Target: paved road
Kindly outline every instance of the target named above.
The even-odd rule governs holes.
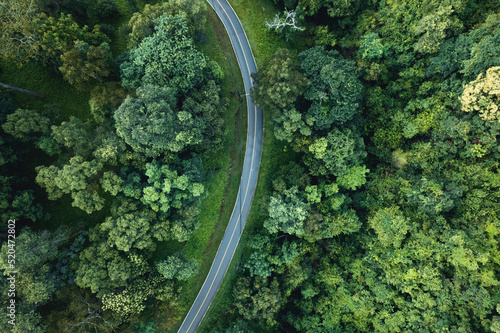
[[[255,106],[248,94],[253,84],[250,74],[256,72],[257,68],[246,35],[236,14],[226,0],[207,0],[222,21],[228,33],[241,70],[245,88],[248,108],[248,124],[246,148],[243,169],[238,196],[228,225],[211,268],[199,293],[178,332],[183,333],[194,333],[205,315],[221,284],[236,249],[250,209],[257,181],[262,149],[263,135],[263,112]]]

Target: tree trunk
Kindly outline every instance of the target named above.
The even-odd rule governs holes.
[[[44,99],[45,96],[41,94],[36,93],[26,89],[16,87],[0,82],[0,87],[7,88],[5,89],[10,89],[25,93],[35,96],[39,98]]]

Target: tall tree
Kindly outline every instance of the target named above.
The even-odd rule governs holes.
[[[282,195],[278,197],[272,196],[269,205],[269,219],[265,221],[264,226],[272,235],[281,231],[290,234],[300,236],[304,234],[304,228],[303,224],[308,215],[309,205],[300,199],[297,186],[284,191]]]
[[[152,36],[144,38],[138,46],[130,51],[129,59],[121,65],[122,77],[122,83],[125,88],[135,89],[144,84],[149,84],[174,87],[181,92],[185,93],[196,86],[200,86],[204,79],[204,74],[207,67],[207,62],[205,56],[195,48],[192,38],[188,35],[188,30],[184,16],[178,15],[171,17],[162,16],[155,20],[155,32]]]
[[[154,31],[155,19],[161,16],[174,16],[180,14],[184,14],[191,35],[193,35],[195,31],[203,27],[206,21],[206,13],[207,9],[206,4],[203,0],[174,0],[170,1],[152,5],[146,4],[142,12],[137,12],[133,14],[128,24],[128,25],[131,30],[128,43],[129,48],[135,48],[144,38],[152,35]]]
[[[49,130],[50,123],[50,119],[41,115],[37,111],[22,109],[18,109],[13,113],[8,115],[7,120],[2,126],[3,130],[14,137],[23,141],[27,141],[34,138],[32,135],[35,133],[44,134],[48,134]]]
[[[332,51],[327,51],[322,47],[318,46],[307,50],[299,54],[299,65],[311,82],[304,94],[305,97],[314,102],[307,113],[314,119],[316,130],[328,130],[333,123],[342,124],[350,120],[360,112],[362,97],[362,85],[357,77],[354,62],[344,59],[337,53]]]
[[[79,90],[84,91],[88,90],[96,84],[100,83],[103,78],[108,76],[110,72],[110,49],[108,44],[104,43],[97,47],[93,46],[81,41],[76,41],[74,47],[70,50],[61,55],[62,65],[59,69],[63,75],[64,79],[74,86]]]
[[[153,248],[154,244],[151,237],[150,227],[156,215],[149,212],[138,210],[137,204],[127,201],[118,201],[119,207],[112,207],[112,216],[106,218],[105,222],[100,225],[101,231],[108,234],[108,244],[115,246],[119,251],[129,252],[132,248],[141,249]]]
[[[114,116],[117,132],[133,149],[150,157],[155,157],[167,152],[178,152],[184,150],[187,146],[200,144],[203,138],[202,134],[204,126],[202,120],[185,111],[178,111],[176,93],[175,88],[146,85],[137,90],[137,98],[128,97],[120,107],[115,111]]]
[[[351,165],[359,164],[366,155],[362,138],[348,129],[341,131],[335,128],[325,137],[318,138],[308,147],[308,155],[304,156],[304,161],[310,168],[312,175],[326,175],[331,174],[338,176],[345,174]]]

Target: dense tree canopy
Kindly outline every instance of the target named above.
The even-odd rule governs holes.
[[[155,32],[152,36],[144,38],[138,46],[130,51],[129,59],[121,65],[122,77],[122,83],[125,88],[132,89],[144,84],[163,86],[169,86],[177,89],[184,93],[196,86],[201,85],[207,65],[206,57],[194,47],[192,38],[189,36],[186,21],[182,15],[168,17],[162,16],[155,20]]]
[[[14,84],[39,84],[46,100],[12,94],[13,102],[0,91],[0,215],[5,222],[0,228],[4,236],[11,236],[10,243],[4,238],[1,243],[0,267],[3,272],[0,284],[8,287],[8,271],[16,270],[16,327],[1,321],[0,331],[29,332],[70,332],[169,329],[182,319],[183,288],[191,286],[202,256],[183,253],[178,250],[189,243],[191,249],[206,246],[206,241],[193,240],[191,235],[199,226],[202,200],[207,196],[207,181],[216,171],[216,179],[229,174],[230,159],[213,163],[222,147],[228,152],[231,146],[225,120],[232,122],[239,105],[232,99],[231,112],[227,112],[231,86],[224,78],[228,71],[195,47],[195,42],[212,33],[213,26],[206,26],[207,4],[203,1],[174,0],[144,7],[144,2],[106,0],[40,1],[0,1],[0,75]],[[1,293],[2,315],[7,318],[9,295]],[[219,202],[228,182],[217,186],[213,197]],[[6,257],[13,249],[14,235],[18,264]],[[154,316],[144,323],[146,307],[156,308]],[[8,220],[16,220],[16,229],[7,229]],[[26,64],[27,69],[16,70],[17,64]],[[219,217],[203,216],[212,223]],[[211,56],[222,59],[218,49]],[[204,161],[209,161],[211,171],[205,169]],[[128,21],[131,31],[121,24]],[[57,214],[53,220],[48,212]]]
[[[356,76],[354,62],[341,58],[334,52],[330,52],[321,47],[316,47],[305,51],[299,55],[299,66],[310,80],[310,84],[304,93],[304,97],[314,102],[313,103],[307,113],[314,119],[315,127],[318,131],[327,129],[334,123],[341,124],[350,120],[359,113],[362,96],[362,86]]]
[[[266,135],[258,186],[238,257],[229,272],[233,285],[222,289],[224,300],[208,315],[206,332],[500,332],[500,224],[498,215],[500,179],[500,5],[499,1],[432,0],[370,1],[348,0],[272,0],[273,5],[243,0],[233,6],[242,16],[259,69],[253,77],[252,99],[264,110]],[[0,0],[0,81],[42,92],[46,100],[0,91],[0,214],[5,223],[0,226],[0,283],[8,291],[10,270],[16,270],[16,326],[0,321],[0,332],[170,332],[180,323],[199,282],[220,230],[217,220],[226,216],[238,171],[240,142],[228,139],[246,135],[238,123],[245,107],[225,41],[204,0],[135,1],[101,0]],[[0,315],[6,319],[10,295],[0,294]],[[279,37],[265,27],[280,30]],[[15,219],[15,230],[7,227]]]
[[[155,25],[154,21],[161,16],[174,16],[180,14],[184,14],[189,29],[192,33],[205,25],[207,6],[203,0],[172,0],[154,5],[146,4],[144,8],[141,12],[137,12],[133,14],[128,24],[131,30],[128,43],[130,48],[136,47],[144,38],[152,35],[154,31]]]
[[[175,88],[146,85],[137,90],[137,98],[128,97],[120,107],[115,111],[114,116],[116,123],[117,133],[135,150],[151,157],[155,157],[167,151],[178,152],[183,150],[190,145],[200,144],[202,140],[202,123],[190,113],[177,109],[176,92]]]
[[[233,320],[242,320],[256,330],[271,326],[273,331],[302,332],[494,332],[498,330],[498,241],[497,191],[498,177],[498,68],[498,4],[458,1],[409,1],[366,4],[362,9],[359,2],[312,1],[274,1],[303,14],[310,25],[323,24],[311,33],[317,46],[310,45],[295,58],[283,56],[281,62],[271,59],[281,70],[294,69],[295,78],[289,87],[299,84],[298,74],[304,75],[310,83],[284,105],[272,104],[276,90],[264,79],[273,72],[264,66],[259,72],[254,96],[263,108],[273,113],[275,138],[292,144],[293,154],[286,150],[273,161],[291,160],[295,163],[274,168],[267,179],[270,192],[257,219],[264,227],[249,242],[250,252],[246,257],[245,270],[234,286],[233,301],[239,309]],[[268,318],[257,312],[265,291]],[[276,281],[281,298],[274,298],[270,281]],[[277,95],[286,100],[286,88]],[[326,21],[325,14],[336,19]]]

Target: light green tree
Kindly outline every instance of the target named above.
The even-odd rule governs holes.
[[[453,12],[453,8],[450,4],[449,6],[440,6],[436,11],[425,16],[420,20],[416,28],[416,34],[422,34],[414,47],[416,51],[423,53],[434,53],[439,51],[441,45],[447,35],[447,30],[449,29],[457,31],[462,28],[462,22],[455,16],[451,16]]]
[[[362,138],[356,136],[351,130],[347,129],[341,131],[335,128],[326,136],[315,139],[308,149],[308,154],[303,161],[310,167],[311,174],[316,175],[325,175],[332,174],[337,176],[347,173],[349,166],[358,164],[366,155]]]
[[[264,223],[264,227],[272,234],[283,232],[294,235],[300,236],[304,234],[304,222],[308,216],[309,204],[304,202],[299,195],[298,187],[293,187],[287,190],[286,190],[279,196],[272,196],[269,205],[269,218]]]
[[[122,178],[121,178],[115,173],[111,171],[107,171],[105,172],[104,172],[100,180],[101,185],[103,189],[107,192],[109,192],[112,196],[116,196],[117,194],[123,190],[122,185],[124,182]]]
[[[167,258],[156,263],[156,269],[161,275],[167,279],[176,279],[180,281],[184,281],[188,280],[195,275],[198,271],[199,265],[195,259],[188,260],[184,260],[180,258],[172,256],[167,257]]]
[[[355,166],[349,167],[346,173],[338,177],[337,180],[338,185],[350,190],[354,191],[358,188],[362,186],[366,183],[366,175],[370,170],[368,170],[365,165],[361,166]]]
[[[393,207],[384,208],[379,210],[370,218],[368,220],[370,227],[374,229],[377,235],[379,242],[384,246],[394,246],[395,248],[399,248],[402,242],[406,237],[406,235],[410,229],[409,221],[403,214],[398,206],[391,206]]]
[[[25,141],[36,138],[34,135],[36,133],[44,135],[50,133],[50,119],[41,115],[37,111],[22,109],[18,109],[13,113],[8,115],[6,122],[2,124],[2,127],[5,132],[20,140]]]

